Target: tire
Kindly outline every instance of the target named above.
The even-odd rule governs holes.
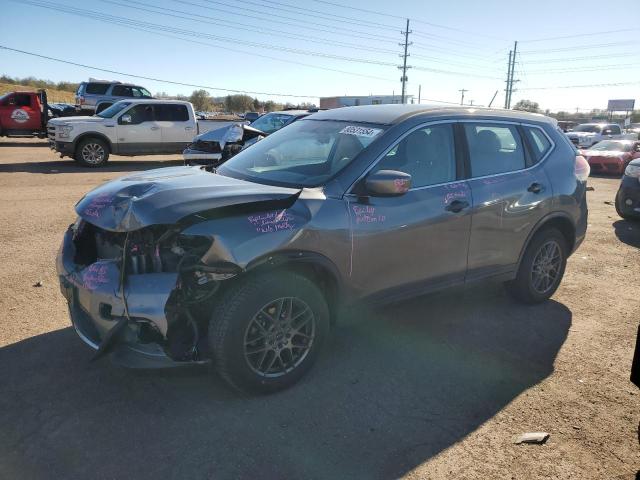
[[[615,207],[616,211],[620,217],[626,220],[631,221],[640,219],[640,216],[635,216],[631,214],[624,213],[624,208],[622,205],[622,199],[620,195],[620,191],[618,191],[615,198]]]
[[[76,148],[74,158],[80,164],[86,167],[99,167],[103,166],[107,163],[109,156],[109,147],[105,141],[101,139],[93,137],[89,137],[80,141]]]
[[[273,272],[249,277],[226,292],[214,310],[209,326],[209,342],[218,374],[232,386],[240,391],[252,393],[270,393],[290,387],[303,377],[315,361],[329,330],[329,310],[323,295],[312,281],[298,274]],[[279,328],[270,315],[278,316],[279,311],[284,313],[284,322]]]
[[[566,239],[561,232],[554,228],[546,228],[536,233],[530,242],[523,256],[516,278],[506,284],[507,290],[516,300],[528,304],[534,304],[546,301],[555,293],[562,279],[566,267],[567,255]],[[552,262],[546,262],[544,257],[553,258]]]

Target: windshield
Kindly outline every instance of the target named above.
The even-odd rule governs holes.
[[[349,164],[354,158],[383,132],[384,126],[355,125],[348,122],[308,120],[301,120],[269,136],[236,155],[218,169],[219,174],[261,183],[298,187],[306,187],[322,185],[330,178]]]
[[[292,121],[295,117],[292,115],[277,113],[269,113],[264,115],[253,122],[251,126],[265,133],[270,134],[280,129]]]
[[[616,141],[602,141],[597,143],[597,144],[590,148],[590,150],[601,151],[617,151],[630,152],[632,149],[632,143],[627,143]]]
[[[580,125],[576,126],[573,130],[575,132],[583,132],[596,133],[600,133],[602,129],[603,128],[599,125],[595,125],[583,124],[585,125]]]
[[[128,102],[117,102],[96,115],[103,118],[113,118],[117,114],[126,108],[132,103]]]

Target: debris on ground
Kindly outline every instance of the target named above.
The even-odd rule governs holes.
[[[587,186],[586,189],[588,191],[593,191],[595,190],[594,187],[590,186]]]
[[[604,201],[604,204],[611,205],[613,205],[613,202],[611,201]]]
[[[532,444],[544,444],[548,438],[549,438],[550,434],[545,432],[527,432],[529,433],[524,433],[517,438],[514,443],[517,444],[527,443]]]
[[[34,285],[33,283],[33,287],[41,287],[43,286],[43,282],[41,281],[37,281]]]

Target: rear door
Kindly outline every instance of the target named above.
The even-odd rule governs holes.
[[[166,153],[180,153],[185,149],[188,144],[192,142],[197,132],[195,130],[195,119],[191,119],[188,107],[183,104],[167,104],[163,103],[154,105],[157,122],[162,132],[163,149]]]
[[[162,138],[160,128],[154,117],[154,105],[147,103],[141,103],[133,106],[120,115],[116,126],[117,130],[118,152],[124,154],[147,154],[160,153],[162,150]]]
[[[353,282],[363,295],[377,294],[387,299],[409,295],[464,281],[471,221],[470,215],[472,198],[467,181],[462,178],[460,152],[456,147],[454,123],[424,124],[411,130],[383,156],[371,170],[398,170],[412,175],[412,188],[404,195],[392,197],[377,197],[351,194],[346,196],[352,235],[351,277]]]
[[[471,236],[469,248],[467,280],[511,272],[515,269],[521,252],[529,234],[536,223],[549,212],[553,191],[541,162],[551,147],[551,141],[542,130],[536,127],[524,127],[514,123],[477,121],[462,123],[467,144],[470,178],[469,182],[473,199]],[[534,147],[540,143],[541,153],[534,156]]]

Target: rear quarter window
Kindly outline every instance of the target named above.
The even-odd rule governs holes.
[[[85,93],[90,94],[105,94],[109,88],[109,84],[97,83],[88,83],[85,89]]]
[[[533,163],[536,163],[543,159],[547,153],[551,150],[552,145],[548,138],[539,128],[533,127],[523,127],[530,147],[533,158]]]

